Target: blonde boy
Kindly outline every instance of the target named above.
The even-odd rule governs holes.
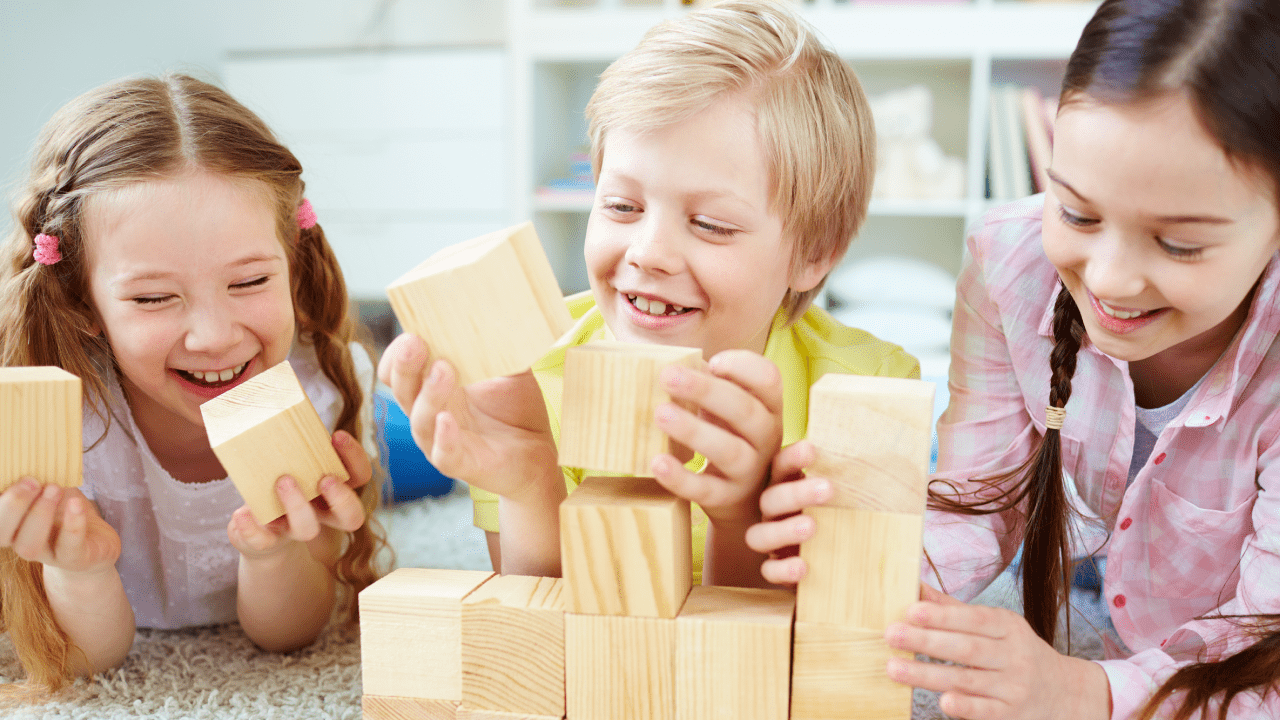
[[[919,364],[901,349],[839,324],[810,303],[865,219],[874,170],[874,130],[865,95],[850,67],[819,42],[812,29],[785,4],[754,0],[732,0],[660,25],[605,72],[587,108],[597,189],[585,239],[585,258],[592,291],[566,299],[577,322],[565,346],[602,338],[699,347],[709,361],[705,372],[670,367],[663,375],[665,390],[699,408],[694,414],[671,403],[657,408],[657,422],[671,437],[698,453],[692,458],[656,457],[651,473],[669,490],[695,502],[694,579],[717,585],[761,585],[760,557],[745,547],[743,532],[761,517],[758,501],[779,448],[805,436],[808,387],[827,371],[916,378]],[[438,469],[472,485],[477,525],[486,530],[495,567],[505,573],[559,574],[558,503],[583,479],[581,470],[556,466],[564,349],[555,350],[526,373],[459,388],[447,362],[428,363],[430,353],[417,338],[402,335],[385,353],[379,373],[409,412],[415,437]]]

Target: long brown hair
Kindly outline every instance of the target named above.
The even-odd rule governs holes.
[[[1104,0],[1087,26],[1067,65],[1059,107],[1087,98],[1104,103],[1137,103],[1180,91],[1191,97],[1203,125],[1235,163],[1271,177],[1280,207],[1280,58],[1280,5],[1273,0]],[[983,481],[977,495],[966,500],[953,493],[931,492],[930,506],[949,511],[977,514],[1006,512],[1026,502],[1026,533],[1023,543],[1023,585],[1025,614],[1030,625],[1044,640],[1053,643],[1058,612],[1066,602],[1070,571],[1068,525],[1071,508],[1063,482],[1058,431],[1048,429],[1030,460],[1013,472]],[[1216,702],[1220,720],[1225,720],[1232,700],[1242,691],[1275,692],[1280,681],[1280,615],[1227,618],[1259,639],[1243,651],[1222,659],[1194,663],[1180,668],[1149,698],[1139,718],[1151,720],[1166,701],[1181,693],[1173,718],[1186,720],[1196,713],[1207,716]],[[1055,302],[1050,405],[1063,408],[1069,396],[1076,355],[1084,332],[1077,305],[1064,288]]]
[[[82,377],[88,409],[110,422],[106,386],[115,366],[107,341],[93,331],[97,315],[89,299],[85,246],[85,202],[96,194],[133,183],[171,177],[197,169],[259,184],[268,191],[276,209],[277,234],[286,250],[298,337],[313,346],[320,367],[344,399],[335,426],[361,438],[359,410],[367,391],[357,380],[349,347],[356,334],[343,277],[320,224],[300,231],[295,215],[303,196],[302,166],[258,117],[219,88],[186,75],[125,79],[90,91],[61,108],[43,129],[34,152],[29,178],[14,206],[15,227],[0,251],[0,366],[56,365]],[[43,586],[41,565],[22,560],[8,548],[0,550],[0,621],[9,633],[28,678],[27,693],[57,691],[70,679],[74,647],[53,618]],[[377,579],[373,559],[385,540],[373,516],[381,495],[381,473],[358,491],[370,521],[350,535],[334,572],[343,587],[348,617],[355,617],[354,594]],[[59,236],[62,260],[48,267],[33,260],[34,237],[41,233]]]

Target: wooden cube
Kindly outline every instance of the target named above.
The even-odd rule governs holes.
[[[906,607],[918,599],[923,525],[923,515],[880,512],[847,508],[811,507],[803,511],[815,519],[815,535],[800,545],[800,555],[810,570],[797,586],[797,621],[841,624],[864,629],[881,630],[905,617]]]
[[[889,680],[885,666],[891,656],[910,658],[911,654],[890,649],[883,636],[883,631],[858,629],[837,625],[796,621],[794,628],[794,649],[791,688],[791,720],[910,720],[912,708],[912,687]]]
[[[569,612],[592,614],[675,618],[692,585],[692,546],[690,503],[671,494],[651,478],[611,477],[588,477],[560,506],[562,572],[567,592],[566,605]]]
[[[567,717],[576,720],[670,720],[675,714],[675,675],[676,619],[571,614],[566,614],[566,669]]]
[[[655,412],[658,405],[672,400],[661,387],[658,375],[666,365],[677,364],[698,369],[702,364],[702,351],[696,348],[610,341],[598,341],[567,349],[565,359],[562,422],[559,455],[560,465],[639,476],[651,475],[651,462],[656,455],[673,451],[672,440],[656,425]]]
[[[458,702],[454,701],[431,700],[418,698],[386,697],[364,694],[362,700],[362,720],[455,720],[458,716]]]
[[[933,383],[916,380],[827,373],[810,388],[807,437],[817,448],[817,461],[806,473],[831,480],[835,496],[826,505],[905,513],[924,513],[932,435]]]
[[[30,476],[40,483],[71,487],[82,485],[82,385],[78,376],[56,367],[0,367],[0,447],[0,491],[7,489],[23,477]]]
[[[525,713],[512,713],[497,711],[471,709],[465,707],[459,707],[455,720],[560,720],[565,716],[561,715],[552,716],[536,715]]]
[[[462,600],[494,575],[490,572],[478,571],[399,568],[366,588],[359,594],[363,690],[366,696],[452,701],[456,705],[462,699]]]
[[[676,717],[680,720],[717,720],[724,717],[739,720],[788,720],[791,647],[791,629],[795,606],[795,597],[789,591],[700,586],[693,588],[677,619],[676,674]]]
[[[386,290],[394,311],[405,331],[424,338],[433,356],[450,361],[463,384],[523,371],[544,354],[573,323],[554,275],[531,222],[527,222],[442,249],[392,283]]]
[[[564,618],[563,583],[560,579],[509,575],[493,577],[462,600],[462,707],[470,711],[497,711],[533,716],[563,717],[565,713]]]
[[[200,406],[211,448],[259,523],[265,524],[286,513],[276,493],[275,484],[282,475],[291,475],[308,500],[319,496],[319,481],[328,474],[347,480],[349,475],[332,445],[330,435],[299,383],[289,363],[285,361],[263,372]]]

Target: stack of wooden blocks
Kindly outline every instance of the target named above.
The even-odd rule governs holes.
[[[360,593],[365,717],[370,720],[569,718],[573,720],[665,719],[910,718],[910,690],[886,679],[884,629],[917,594],[933,386],[916,381],[829,375],[814,385],[810,402],[809,437],[819,446],[819,471],[840,489],[830,506],[813,509],[820,533],[801,550],[811,569],[798,591],[692,586],[690,505],[647,477],[653,456],[676,450],[654,422],[654,408],[670,399],[661,389],[657,374],[668,364],[702,365],[699,349],[601,342],[566,350],[560,463],[608,474],[587,477],[560,506],[562,579],[504,576],[478,571],[399,569]],[[430,294],[402,301],[430,302]]]

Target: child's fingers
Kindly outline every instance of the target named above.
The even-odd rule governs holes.
[[[802,476],[804,469],[812,465],[816,460],[816,449],[810,441],[801,440],[780,450],[774,457],[771,470],[771,484],[776,484],[796,479]]]
[[[1016,630],[1018,623],[1026,623],[1021,617],[1007,610],[959,602],[941,603],[919,601],[908,606],[906,613],[906,621],[917,626],[937,630],[969,633],[999,640],[1007,638]]]
[[[406,332],[394,339],[384,352],[379,364],[378,371],[379,379],[390,388],[398,404],[404,409],[411,408],[421,387],[429,355],[427,346],[421,339]]]
[[[361,444],[351,435],[343,430],[339,430],[334,433],[331,442],[350,477],[347,486],[351,488],[358,488],[368,483],[372,476],[372,467],[371,460]]]
[[[771,558],[762,563],[761,573],[766,581],[776,585],[795,585],[801,581],[807,573],[807,563],[797,556],[788,558]]]
[[[39,561],[46,557],[50,549],[50,542],[54,519],[61,497],[61,488],[55,485],[46,485],[24,519],[14,539],[13,547],[18,556],[28,561]]]
[[[359,497],[350,486],[342,482],[337,477],[327,476],[318,484],[322,495],[330,510],[319,519],[322,524],[347,532],[353,532],[363,524],[365,519],[364,509]]]
[[[64,505],[62,516],[53,549],[54,559],[58,564],[79,566],[88,563],[86,540],[87,532],[87,512],[84,504],[85,500],[79,497],[69,497]]]
[[[887,674],[890,679],[902,684],[937,692],[959,691],[967,694],[991,697],[1001,690],[996,685],[999,675],[985,670],[926,662],[898,657],[890,659],[887,664]]]
[[[280,537],[259,524],[253,517],[250,509],[245,505],[234,512],[228,526],[228,533],[234,547],[243,554],[248,555],[267,553],[277,547],[280,543]]]
[[[427,446],[430,461],[442,474],[469,482],[468,478],[475,477],[475,463],[465,441],[465,435],[450,412],[440,412],[434,420],[435,432],[431,443]]]
[[[805,515],[796,515],[785,519],[759,523],[748,528],[745,535],[745,541],[748,547],[758,553],[770,554],[789,547],[797,546],[811,538],[817,529],[814,519]]]
[[[764,518],[775,518],[795,514],[809,507],[822,505],[833,497],[833,490],[829,481],[820,477],[807,477],[801,479],[769,486],[761,495],[761,510]]]
[[[772,455],[781,440],[780,412],[773,412],[759,399],[732,379],[726,379],[673,364],[663,369],[661,375],[663,386],[674,399],[690,402],[707,414],[717,419],[719,425],[731,430],[734,435],[742,438],[752,447],[766,450]]]
[[[925,655],[929,657],[959,663],[966,666],[991,670],[1004,670],[1008,665],[1010,654],[1007,643],[987,637],[970,633],[921,628],[907,623],[892,623],[886,628],[885,638],[891,648]]]
[[[783,409],[781,372],[773,362],[754,352],[738,349],[724,351],[711,358],[708,364],[710,371],[716,376],[733,381],[736,385],[745,389],[761,402],[769,413],[781,415]]]
[[[9,547],[13,545],[17,532],[35,500],[40,496],[41,490],[40,484],[30,477],[25,477],[0,495],[0,547]]]
[[[425,453],[432,448],[436,432],[435,423],[438,414],[445,410],[451,395],[457,390],[456,381],[456,374],[447,361],[440,360],[431,364],[429,372],[424,383],[408,411],[412,434],[416,442]]]
[[[674,457],[668,454],[656,456],[651,465],[651,470],[656,480],[668,490],[677,496],[688,500],[699,505],[708,511],[733,505],[742,500],[743,491],[731,482],[707,473],[695,473],[690,471]]]
[[[760,452],[749,441],[718,425],[697,416],[673,403],[664,403],[658,406],[655,413],[658,427],[675,441],[702,454],[708,462],[728,478],[735,479],[751,478],[759,482],[764,474]]]
[[[293,540],[308,541],[312,539],[319,533],[320,525],[314,508],[302,492],[294,478],[286,475],[278,479],[276,486],[277,495],[285,509],[289,529],[288,534]]]

